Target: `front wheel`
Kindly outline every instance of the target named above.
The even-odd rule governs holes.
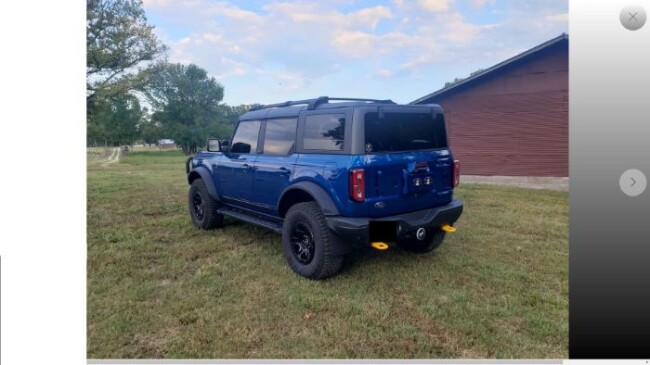
[[[332,240],[331,233],[325,222],[325,218],[317,202],[306,202],[294,205],[287,212],[283,226],[282,238],[284,255],[292,270],[302,276],[312,279],[322,279],[336,274],[341,268],[343,257],[339,255],[332,255]]]
[[[218,202],[210,196],[203,180],[201,179],[195,179],[191,184],[188,195],[188,203],[189,211],[193,224],[198,227],[205,230],[221,227],[223,224],[223,215],[217,213]]]
[[[442,244],[445,237],[446,233],[440,229],[426,228],[426,237],[422,240],[418,240],[415,236],[406,238],[397,243],[398,245],[405,250],[416,253],[427,253],[432,251]]]

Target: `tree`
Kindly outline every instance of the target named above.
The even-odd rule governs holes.
[[[151,103],[157,110],[152,116],[152,121],[161,125],[166,138],[173,138],[176,144],[181,146],[184,153],[188,154],[197,152],[199,146],[203,146],[208,137],[226,137],[219,135],[225,133],[223,109],[219,103],[223,99],[224,87],[213,78],[208,76],[205,70],[193,64],[187,66],[180,64],[162,64],[148,88],[147,94]]]
[[[147,144],[156,144],[157,146],[159,140],[164,138],[164,135],[161,124],[156,122],[151,119],[147,119],[142,121],[139,126],[140,138]]]
[[[88,130],[88,139],[96,144],[100,142],[106,145],[129,145],[139,138],[139,134],[138,126],[143,118],[144,112],[141,108],[137,97],[130,94],[123,94],[108,98],[104,98],[101,103],[96,106],[96,113],[92,123],[89,123]]]
[[[133,72],[135,67],[164,55],[166,46],[159,41],[153,32],[154,27],[148,24],[142,5],[142,0],[87,0],[87,101],[90,112],[94,110],[96,99],[103,97],[111,97],[144,87],[154,71],[147,69],[141,70],[137,73]]]
[[[237,122],[240,116],[252,109],[254,107],[259,106],[259,104],[250,105],[246,105],[242,104],[237,106],[222,105],[222,114],[224,123],[228,123],[232,126],[236,125]]]
[[[477,71],[471,72],[469,76],[465,78],[457,78],[459,77],[454,78],[454,80],[450,82],[446,82],[444,85],[444,88],[446,88],[456,84],[468,78],[480,73],[484,71],[484,69],[478,69]]]

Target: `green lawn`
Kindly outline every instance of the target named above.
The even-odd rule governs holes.
[[[456,194],[465,201],[465,210],[454,233],[433,254],[417,255],[395,249],[360,253],[348,261],[339,275],[325,281],[311,281],[295,275],[284,262],[280,236],[233,220],[222,230],[202,231],[193,227],[187,213],[184,156],[179,152],[130,152],[120,163],[104,166],[88,163],[88,331],[87,354],[89,358],[513,358],[566,358],[568,345],[568,193],[477,185],[461,185]]]

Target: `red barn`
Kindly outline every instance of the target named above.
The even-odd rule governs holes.
[[[460,160],[462,173],[468,175],[513,176],[549,176],[568,177],[568,36],[564,34],[525,52],[478,73],[457,83],[416,100],[411,104],[423,104],[436,103],[442,106],[446,114],[450,144],[456,158]]]

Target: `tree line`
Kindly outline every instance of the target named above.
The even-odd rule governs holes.
[[[166,54],[167,48],[155,35],[153,26],[148,24],[141,0],[87,0],[87,141],[89,145],[115,146],[120,145],[131,145],[137,141],[155,145],[160,139],[173,139],[186,154],[194,153],[203,146],[208,137],[228,138],[238,117],[251,107],[246,105],[230,106],[223,103],[224,86],[208,75],[206,70],[194,64],[167,63]]]
[[[460,83],[460,82],[465,80],[484,71],[485,70],[481,68],[473,72],[471,72],[469,76],[460,78],[458,77],[454,78],[454,80],[447,82],[444,84],[443,88],[447,88],[456,84]]]

